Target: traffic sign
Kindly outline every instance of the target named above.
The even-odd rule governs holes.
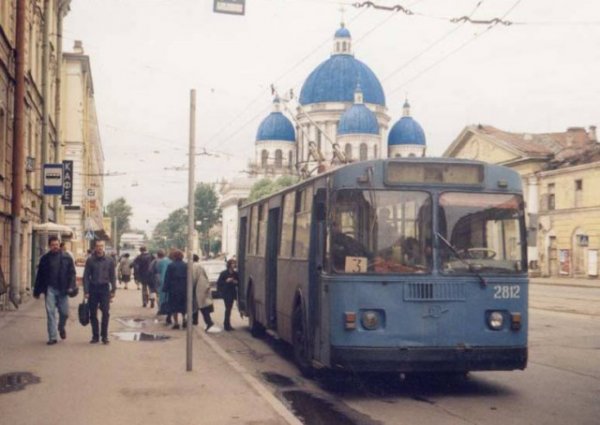
[[[219,13],[223,13],[241,15],[245,15],[245,0],[214,0],[213,11]]]
[[[44,164],[43,169],[43,179],[44,183],[43,188],[43,195],[62,195],[63,191],[63,164]]]
[[[93,231],[91,230],[87,230],[85,234],[85,239],[87,240],[91,240],[95,239],[95,235]]]

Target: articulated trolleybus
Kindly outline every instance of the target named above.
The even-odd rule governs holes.
[[[520,176],[506,167],[456,159],[409,158],[357,162],[325,173],[240,208],[238,259],[240,278],[239,304],[242,312],[248,316],[252,334],[258,337],[268,329],[293,346],[294,359],[303,373],[309,374],[316,368],[344,369],[357,372],[437,372],[464,373],[469,371],[525,369],[527,363],[528,287],[524,209]]]

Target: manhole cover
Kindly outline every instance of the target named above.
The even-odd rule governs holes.
[[[0,375],[0,393],[7,393],[22,390],[26,385],[40,383],[41,379],[28,372],[14,372]]]
[[[124,341],[163,341],[171,338],[170,336],[162,334],[155,334],[143,332],[118,332],[112,334],[116,339]]]

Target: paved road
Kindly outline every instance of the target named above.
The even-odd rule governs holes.
[[[530,361],[526,371],[504,372],[472,372],[466,380],[420,379],[399,380],[394,377],[383,377],[306,380],[299,375],[285,346],[270,338],[261,341],[253,339],[245,328],[216,338],[217,342],[239,362],[267,383],[278,396],[292,401],[301,415],[309,418],[306,423],[383,424],[560,424],[571,423],[596,425],[600,416],[600,311],[600,290],[595,288],[568,288],[556,286],[531,285],[530,336]],[[311,411],[324,412],[326,420],[318,423]],[[245,327],[244,322],[238,320],[237,327]]]

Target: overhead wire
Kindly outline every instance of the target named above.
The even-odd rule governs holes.
[[[392,94],[403,88],[407,85],[420,78],[432,69],[476,40],[483,35],[489,32],[493,28],[498,24],[491,24],[483,30],[477,33],[472,37],[464,42],[456,48],[452,50],[448,53],[427,67],[422,70],[417,74],[411,78],[405,81],[400,85],[390,91],[389,94]],[[508,11],[503,14],[502,19],[512,12],[519,4],[523,0],[516,0],[514,4],[510,7]]]

